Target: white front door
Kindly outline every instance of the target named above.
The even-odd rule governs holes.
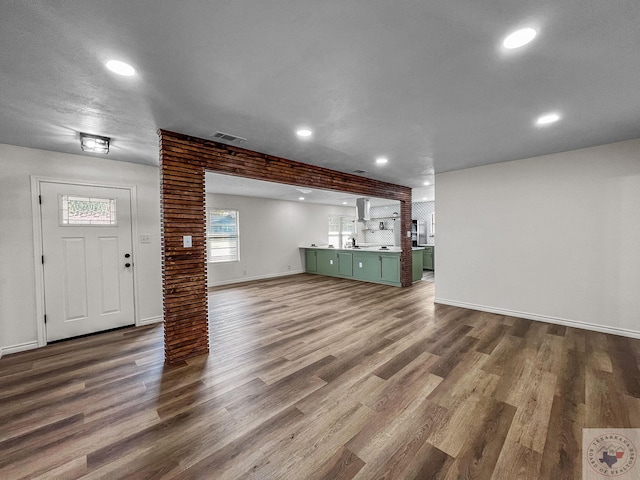
[[[40,182],[46,329],[47,342],[134,324],[133,270],[130,189],[103,187],[47,182]]]

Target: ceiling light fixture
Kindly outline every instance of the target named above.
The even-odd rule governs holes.
[[[305,200],[305,197],[299,197],[298,199],[301,201]]]
[[[430,181],[426,181],[422,184],[425,186],[429,186],[431,184]]]
[[[537,31],[533,28],[527,27],[513,32],[506,37],[503,41],[503,47],[507,49],[514,49],[519,48],[531,42],[537,35]]]
[[[312,130],[311,130],[307,128],[301,128],[296,131],[296,133],[297,135],[302,138],[306,138],[311,137],[313,133]]]
[[[553,112],[555,113],[550,113],[540,116],[536,121],[536,125],[541,126],[542,126],[557,122],[560,118],[560,114]]]
[[[349,203],[345,201],[342,202],[343,205],[347,205]]]
[[[80,132],[80,141],[82,150],[87,152],[108,154],[109,150],[110,142],[110,138],[102,136],[94,135]]]
[[[388,159],[384,157],[380,157],[376,159],[376,164],[381,165],[386,164],[388,161]]]
[[[122,76],[132,76],[136,74],[136,70],[131,65],[121,61],[115,60],[110,60],[105,63],[105,66],[112,72]]]

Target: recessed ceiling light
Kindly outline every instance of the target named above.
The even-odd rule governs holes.
[[[422,199],[423,201],[427,201],[427,197],[423,197]]]
[[[296,131],[296,133],[297,135],[302,138],[307,138],[313,135],[313,131],[307,128],[301,128]]]
[[[119,75],[124,76],[131,76],[135,75],[136,71],[132,66],[124,62],[116,60],[110,60],[105,63],[106,67],[111,71]]]
[[[550,113],[540,116],[536,121],[536,125],[537,125],[541,126],[550,124],[556,122],[560,119],[560,115],[559,114],[554,112],[555,113]]]
[[[425,181],[423,185],[425,186],[429,186],[431,184],[430,181]]]
[[[305,197],[299,197],[300,202],[301,201],[305,200]]]
[[[383,165],[381,164],[386,164],[388,161],[388,159],[384,157],[380,157],[376,159],[376,164]]]
[[[341,203],[344,205],[347,205],[349,203],[345,201]]]
[[[514,49],[519,48],[531,42],[537,35],[537,31],[532,28],[528,27],[516,31],[508,35],[503,41],[503,47],[507,49]]]

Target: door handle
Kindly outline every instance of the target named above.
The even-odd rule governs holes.
[[[125,267],[128,268],[132,265],[129,263],[125,263]]]
[[[126,258],[130,258],[131,255],[128,253],[127,253],[123,256]]]

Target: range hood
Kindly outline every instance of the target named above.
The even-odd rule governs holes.
[[[356,198],[356,211],[357,221],[363,221],[370,220],[370,198]]]

